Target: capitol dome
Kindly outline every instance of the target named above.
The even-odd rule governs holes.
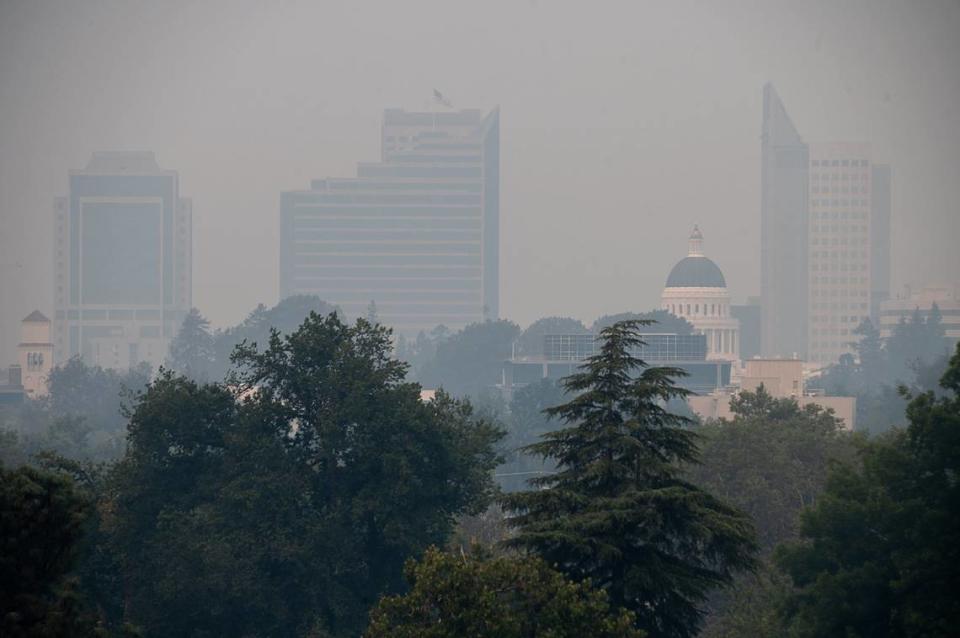
[[[695,226],[689,237],[688,255],[675,264],[668,276],[661,300],[661,308],[685,319],[692,324],[696,332],[706,335],[709,357],[715,359],[739,359],[739,321],[730,313],[730,297],[724,276],[717,264],[703,254],[703,233]]]

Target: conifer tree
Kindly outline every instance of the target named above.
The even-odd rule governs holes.
[[[566,424],[564,428],[545,434],[542,441],[528,447],[528,451],[555,460],[558,473],[531,481],[536,489],[504,496],[503,505],[514,514],[509,520],[517,534],[506,542],[510,547],[532,551],[577,581],[588,579],[608,592],[612,604],[635,611],[638,627],[657,637],[684,637],[695,635],[702,616],[700,605],[712,588],[729,585],[735,572],[753,567],[755,546],[752,524],[744,514],[688,482],[681,475],[682,464],[697,462],[696,440],[686,418],[669,413],[664,407],[669,400],[689,394],[673,381],[685,373],[678,368],[650,367],[634,354],[643,343],[638,330],[649,321],[624,320],[602,330],[600,351],[563,382],[573,400],[546,411]]]

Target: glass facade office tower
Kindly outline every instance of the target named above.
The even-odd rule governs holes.
[[[280,217],[280,296],[312,294],[340,307],[349,318],[363,316],[374,301],[379,321],[410,337],[441,324],[453,330],[499,315],[499,111],[413,112],[390,109],[383,114],[381,162],[359,164],[356,177],[313,180],[310,190],[282,193]]]
[[[781,356],[807,358],[807,296],[808,174],[809,152],[772,85],[766,84],[763,90],[763,121],[761,143],[761,354],[768,357]]]
[[[164,360],[170,342],[192,304],[192,208],[190,200],[180,198],[177,172],[160,169],[152,152],[103,152],[94,154],[86,168],[69,172],[69,195],[54,202],[54,343],[56,360],[61,364],[73,356],[81,356],[86,363],[120,370],[146,361],[156,369]]]

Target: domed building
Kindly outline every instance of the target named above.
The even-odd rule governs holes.
[[[692,324],[696,332],[706,335],[709,359],[739,360],[739,321],[730,314],[730,297],[723,274],[719,267],[703,254],[703,235],[695,225],[689,239],[688,255],[674,266],[668,276],[661,300],[661,308],[685,319]]]

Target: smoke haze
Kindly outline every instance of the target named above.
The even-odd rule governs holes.
[[[194,303],[218,326],[235,323],[258,302],[275,303],[278,289],[278,211],[280,191],[307,187],[310,178],[353,175],[355,162],[379,159],[379,128],[384,107],[424,109],[436,87],[459,108],[501,108],[501,315],[523,324],[557,313],[589,320],[604,313],[654,308],[670,266],[686,252],[686,237],[694,222],[704,231],[706,253],[721,266],[736,301],[759,293],[759,242],[761,86],[773,81],[805,141],[859,140],[872,142],[872,160],[893,166],[893,291],[905,283],[960,279],[960,108],[960,6],[955,2],[896,3],[887,1],[587,3],[562,2],[143,2],[5,1],[0,6],[0,362],[13,361],[20,319],[34,309],[52,312],[52,198],[67,194],[67,170],[83,167],[96,150],[153,150],[161,167],[179,171],[181,196],[193,198]]]

